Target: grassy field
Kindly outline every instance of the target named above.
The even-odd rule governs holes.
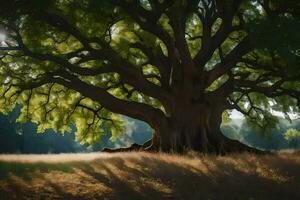
[[[0,155],[0,200],[20,199],[76,199],[80,200],[89,199],[110,199],[122,200],[149,199],[153,200],[166,199],[198,200],[203,199],[254,199],[282,199],[293,200],[300,199],[300,153],[284,153],[273,155],[234,154],[226,156],[187,155],[183,156],[164,154],[154,154],[139,152],[117,153],[112,154],[106,153],[76,154],[44,155]]]

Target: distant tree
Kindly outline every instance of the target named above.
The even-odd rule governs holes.
[[[296,148],[298,147],[299,149],[300,141],[300,131],[299,131],[295,129],[291,128],[292,129],[288,129],[284,135],[285,138],[289,143],[292,147]]]
[[[0,116],[0,153],[15,153],[20,151],[19,146],[20,148],[19,144],[21,139],[19,134],[16,133],[16,130],[12,123],[10,122],[9,118],[5,118],[4,116]]]
[[[220,130],[222,115],[227,110],[236,109],[258,124],[261,128],[272,127],[277,123],[271,111],[283,111],[288,119],[288,112],[299,112],[300,86],[299,50],[300,4],[298,0],[110,0],[12,0],[1,1],[0,16],[1,28],[6,37],[1,43],[0,79],[3,84],[1,88],[1,112],[8,112],[18,103],[23,105],[22,111],[19,121],[31,120],[39,124],[38,128],[41,133],[49,127],[62,132],[69,131],[72,124],[76,125],[79,139],[88,143],[98,141],[110,130],[111,140],[115,141],[124,130],[121,114],[147,122],[154,130],[153,139],[143,147],[148,149],[181,152],[188,149],[206,152],[226,152],[252,149],[236,141],[223,136]]]

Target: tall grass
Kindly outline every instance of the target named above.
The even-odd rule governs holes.
[[[205,199],[300,199],[300,153],[283,153],[272,155],[234,154],[222,157],[210,155],[192,154],[181,156],[170,154],[155,154],[140,152],[133,152],[129,153],[112,153],[72,154],[50,155],[0,155],[0,199],[110,199],[126,199],[130,200],[141,199],[149,199],[153,200],[166,199],[198,200]]]

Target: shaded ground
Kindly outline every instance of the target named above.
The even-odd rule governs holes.
[[[276,155],[265,155],[235,154],[223,157],[199,155],[180,156],[163,154],[133,153],[118,153],[112,154],[104,153],[52,155],[34,155],[16,156],[4,155],[0,156],[0,199],[73,199],[84,200],[97,199],[118,200],[126,199],[130,200],[141,199],[180,199],[184,200],[215,199],[292,199],[300,199],[300,153],[284,153]]]

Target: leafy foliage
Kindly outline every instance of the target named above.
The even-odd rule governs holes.
[[[6,35],[6,39],[0,45],[0,80],[2,84],[0,88],[0,111],[8,114],[18,103],[23,105],[19,121],[23,122],[30,120],[38,124],[39,133],[51,128],[61,132],[70,132],[72,124],[76,126],[79,140],[91,144],[102,139],[110,129],[112,142],[120,137],[125,128],[121,114],[145,121],[155,128],[159,127],[163,121],[177,120],[180,107],[186,105],[204,108],[222,106],[222,112],[228,109],[236,109],[245,115],[261,129],[275,128],[278,121],[272,112],[278,111],[283,112],[288,120],[290,113],[299,113],[300,92],[299,87],[300,70],[299,65],[300,56],[299,52],[300,40],[298,31],[300,27],[299,4],[296,0],[283,1],[279,0],[237,0],[219,1],[195,0],[191,1],[171,0],[158,1],[154,0],[115,0],[111,1],[81,0],[56,0],[52,1],[24,0],[3,1],[0,11],[0,32]]]
[[[297,147],[300,143],[300,132],[296,129],[290,128],[292,129],[288,129],[285,134],[285,138],[293,147]]]

